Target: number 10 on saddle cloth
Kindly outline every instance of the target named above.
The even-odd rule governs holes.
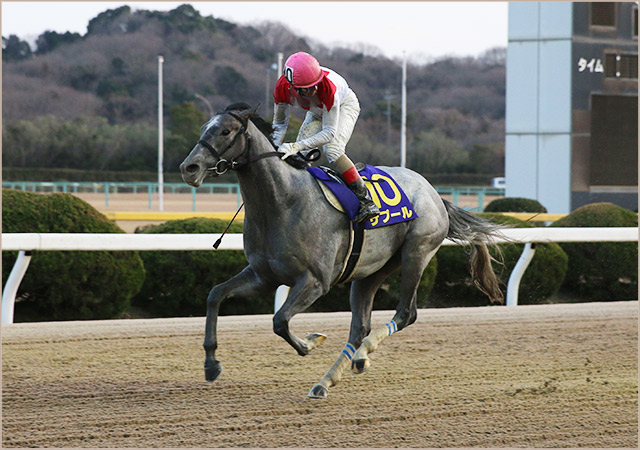
[[[365,222],[364,229],[373,229],[415,219],[418,217],[410,201],[402,189],[388,173],[374,166],[367,165],[359,172],[364,180],[373,201],[380,210],[380,215]],[[316,178],[324,183],[337,197],[345,212],[353,219],[358,211],[359,203],[356,197],[347,187],[330,176],[321,167],[310,167],[306,169]]]

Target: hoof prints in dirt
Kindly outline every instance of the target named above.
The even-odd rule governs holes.
[[[226,370],[213,384],[202,380],[201,318],[173,322],[121,321],[65,324],[24,324],[3,329],[3,447],[473,447],[637,447],[637,302],[506,308],[472,308],[447,311],[421,310],[416,324],[387,339],[371,357],[371,367],[364,375],[347,374],[324,401],[309,400],[306,395],[333,361],[348,331],[349,316],[303,315],[303,328],[326,331],[330,338],[310,356],[301,359],[271,331],[271,317],[222,318],[219,356]],[[387,321],[389,312],[374,312],[374,323]]]

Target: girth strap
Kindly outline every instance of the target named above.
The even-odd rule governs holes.
[[[349,251],[341,274],[333,285],[338,285],[350,281],[360,261],[362,250],[365,240],[365,229],[361,222],[358,224],[351,222]]]

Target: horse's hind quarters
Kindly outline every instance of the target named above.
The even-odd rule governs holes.
[[[322,399],[327,398],[328,394],[328,389],[320,384],[316,384],[311,390],[308,395],[309,398]]]
[[[215,360],[212,361],[208,359],[205,362],[205,377],[206,381],[211,382],[215,381],[219,376],[222,371],[222,366],[219,361]]]

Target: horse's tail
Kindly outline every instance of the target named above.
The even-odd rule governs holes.
[[[504,297],[500,289],[498,279],[492,267],[492,261],[502,262],[502,253],[493,238],[503,237],[500,230],[506,227],[492,223],[454,205],[450,202],[443,199],[449,218],[449,228],[447,236],[450,240],[470,247],[470,272],[475,285],[490,298],[492,303],[504,304]],[[489,247],[495,248],[497,260],[492,257],[489,252]]]

